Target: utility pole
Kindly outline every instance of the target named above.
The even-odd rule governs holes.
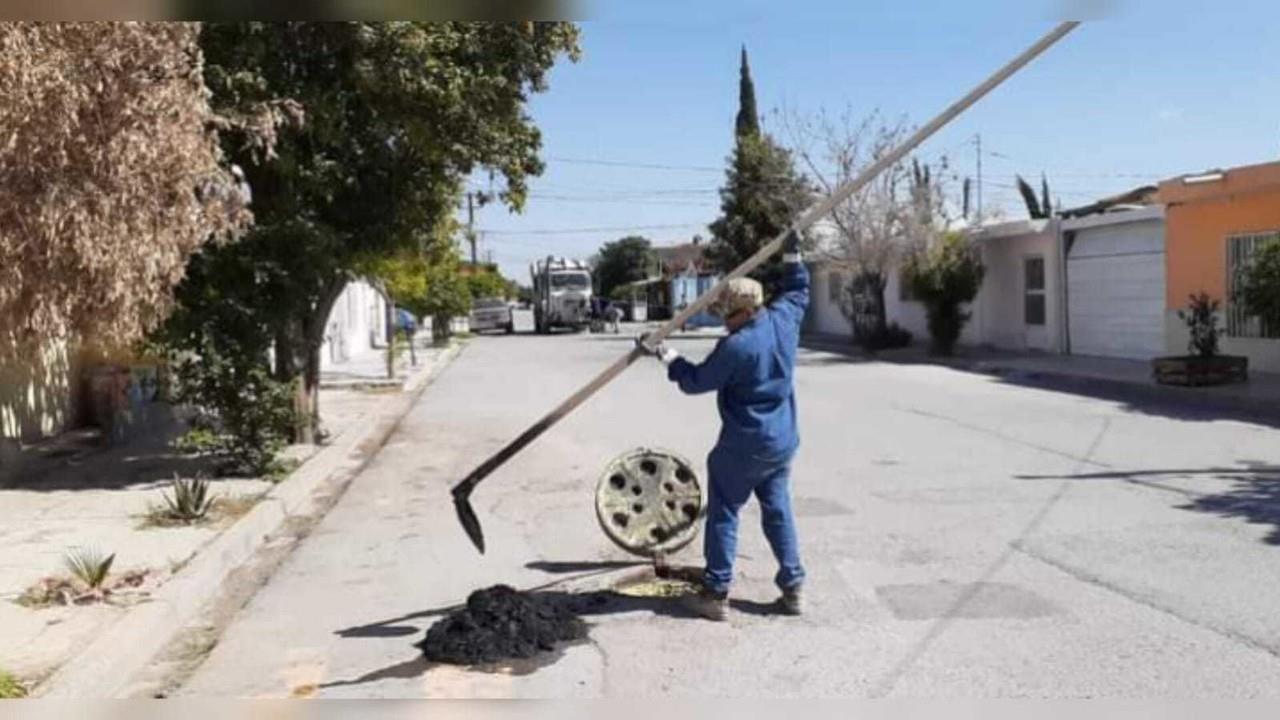
[[[981,136],[979,132],[975,137],[977,160],[976,175],[977,179],[976,186],[976,196],[977,218],[981,221],[983,211],[982,188],[982,153]]]
[[[473,204],[474,192],[467,192],[467,199],[468,221],[467,234],[470,245],[471,255],[471,263],[474,267],[477,263],[477,240],[474,228],[474,209]]]

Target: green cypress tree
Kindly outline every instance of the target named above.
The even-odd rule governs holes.
[[[796,172],[790,152],[776,144],[767,134],[739,136],[726,173],[726,182],[721,191],[721,216],[709,226],[712,237],[707,250],[708,258],[722,274],[730,271],[787,228],[797,214],[810,204],[813,195],[806,181]],[[761,266],[751,275],[770,288],[780,275],[781,260],[779,255]]]
[[[740,105],[736,120],[736,137],[760,134],[760,129],[753,81],[751,77],[745,45],[743,45],[741,52],[740,77]]]
[[[733,153],[728,160],[725,185],[721,189],[721,216],[710,225],[711,239],[706,252],[709,260],[721,273],[727,273],[758,251],[760,247],[785,230],[797,214],[809,205],[813,198],[812,188],[797,171],[791,154],[760,129],[753,86],[744,46],[742,51],[739,110],[736,123],[736,140]],[[781,258],[774,257],[751,274],[770,289],[781,273]]]

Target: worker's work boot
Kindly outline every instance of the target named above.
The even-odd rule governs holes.
[[[783,589],[782,593],[776,603],[778,609],[781,614],[793,616],[798,616],[802,614],[803,610],[802,595],[800,585],[792,588]]]
[[[727,620],[728,610],[728,603],[727,594],[716,593],[708,588],[702,587],[697,593],[684,596],[683,605],[689,610],[706,619],[719,622]]]

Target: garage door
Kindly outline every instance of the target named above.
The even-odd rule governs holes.
[[[1078,230],[1068,257],[1068,302],[1070,346],[1072,354],[1141,359],[1147,359],[1164,354],[1165,266],[1163,223],[1152,221]]]

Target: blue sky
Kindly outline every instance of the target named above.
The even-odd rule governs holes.
[[[532,195],[522,215],[492,205],[476,213],[482,252],[490,252],[508,276],[527,283],[527,262],[548,253],[585,258],[606,241],[638,233],[661,245],[685,241],[714,219],[737,106],[738,48],[746,43],[766,130],[778,128],[768,115],[776,108],[901,115],[921,124],[1061,20],[1065,4],[1075,14],[1092,10],[1095,3],[774,2],[711,0],[660,2],[598,2],[587,6],[582,60],[553,70],[550,91],[533,99],[530,110],[543,132],[547,171],[532,183]],[[1016,171],[1033,180],[1045,171],[1054,192],[1068,207],[1175,174],[1280,159],[1280,4],[1253,1],[1217,4],[1172,0],[1164,2],[1110,2],[1105,17],[1087,23],[928,142],[919,154],[930,161],[945,153],[960,176],[976,171],[975,133],[983,137],[984,202],[1016,216],[1022,211],[1012,184]]]

